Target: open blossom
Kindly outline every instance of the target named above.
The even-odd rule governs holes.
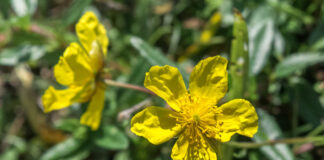
[[[194,68],[190,76],[189,89],[188,92],[180,72],[175,67],[167,66],[153,66],[146,75],[144,85],[149,89],[165,100],[173,110],[155,106],[149,107],[136,114],[131,121],[131,131],[137,135],[142,136],[154,144],[160,144],[169,140],[174,137],[178,137],[171,154],[172,159],[177,160],[217,160],[216,152],[215,141],[226,142],[236,133],[246,136],[251,137],[257,132],[258,126],[258,117],[254,108],[248,100],[240,99],[235,99],[220,106],[216,106],[220,99],[224,97],[228,88],[228,81],[226,68],[227,66],[227,60],[219,56],[214,56],[201,61]]]
[[[104,59],[107,54],[107,49],[109,41],[104,27],[98,20],[94,13],[90,12],[86,12],[79,21],[76,26],[76,31],[81,45],[77,43],[71,43],[60,58],[58,64],[55,65],[54,72],[55,77],[58,83],[67,87],[66,89],[58,90],[51,86],[47,89],[42,98],[45,113],[48,112],[65,108],[76,102],[85,102],[90,101],[86,111],[82,116],[80,122],[91,127],[95,131],[99,126],[101,118],[101,113],[104,106],[104,102],[105,84],[101,81],[98,78],[104,66]]]

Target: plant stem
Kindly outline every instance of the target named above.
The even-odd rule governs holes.
[[[232,86],[229,92],[229,99],[244,98],[246,94],[248,86],[249,70],[249,63],[248,40],[248,35],[247,26],[242,16],[237,9],[235,10],[234,17],[233,32],[233,36],[231,50],[231,54],[230,58],[232,65],[230,65],[230,73],[232,80]],[[223,160],[232,160],[234,151],[233,147],[229,146],[222,146]],[[238,138],[234,135],[231,139],[234,141]]]
[[[324,136],[317,136],[315,137],[303,137],[291,138],[275,140],[271,140],[257,143],[251,142],[229,142],[224,144],[227,145],[234,147],[241,148],[257,148],[268,145],[273,145],[282,143],[287,144],[310,143],[319,142],[323,142],[324,140]]]
[[[140,109],[150,105],[151,103],[151,98],[147,98],[149,99],[146,99],[137,104],[132,107],[122,111],[118,114],[118,121],[120,121],[124,120],[129,119],[132,114],[137,111],[140,110]]]
[[[104,81],[107,85],[119,87],[124,88],[126,88],[139,91],[142,92],[153,95],[157,95],[156,94],[149,90],[143,87],[136,85],[134,85],[126,83],[114,81],[109,79],[105,79]]]
[[[39,108],[38,104],[37,103],[37,97],[32,87],[33,87],[32,82],[33,84],[33,74],[28,70],[27,66],[23,65],[15,67],[15,73],[17,77],[19,83],[20,84],[16,86],[18,91],[18,96],[20,100],[22,108],[24,109],[24,112],[30,125],[34,132],[38,134],[44,141],[50,144],[56,144],[66,139],[67,135],[65,135],[62,131],[58,130],[57,130],[49,125],[45,115]]]

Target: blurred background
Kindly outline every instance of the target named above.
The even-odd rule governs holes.
[[[105,107],[100,128],[94,132],[79,123],[79,119],[88,104],[74,104],[69,108],[45,114],[42,111],[41,96],[50,84],[58,88],[63,88],[55,80],[52,70],[69,43],[78,41],[75,31],[75,25],[82,14],[86,11],[94,11],[107,30],[110,41],[106,63],[113,80],[142,86],[145,74],[152,65],[163,65],[167,64],[178,67],[186,77],[198,61],[209,56],[220,55],[230,59],[229,68],[236,65],[240,69],[241,60],[235,61],[231,55],[245,53],[249,55],[242,60],[250,67],[243,69],[239,73],[245,75],[245,79],[238,82],[233,70],[229,70],[229,94],[222,103],[234,98],[244,98],[250,100],[257,109],[259,116],[259,130],[253,139],[236,136],[235,141],[257,144],[253,147],[242,145],[230,147],[228,155],[229,159],[270,160],[324,160],[324,14],[324,2],[320,0],[144,0],[1,0],[0,5],[0,152],[0,160],[68,159],[155,160],[169,160],[172,147],[176,139],[157,146],[150,144],[146,139],[136,136],[129,131],[131,117],[142,107],[146,105],[165,106],[164,100],[140,92],[111,86],[106,91]],[[248,27],[248,43],[246,37],[243,50],[234,46],[232,40],[241,34],[233,34],[234,8],[242,14]],[[300,137],[277,145],[257,145],[275,139],[288,139]],[[243,94],[231,94],[241,83],[245,85]]]

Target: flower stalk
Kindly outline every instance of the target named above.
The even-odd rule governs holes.
[[[236,142],[232,141],[225,144],[232,147],[241,148],[257,148],[268,145],[283,144],[298,144],[311,143],[324,142],[324,136],[316,136],[314,137],[304,137],[288,138],[284,139],[272,140],[261,142],[256,143],[254,142]]]
[[[143,87],[136,85],[134,85],[126,83],[114,81],[110,79],[104,79],[105,84],[110,86],[114,86],[124,88],[135,90],[146,93],[152,95],[154,95],[155,97],[156,94],[149,90]]]

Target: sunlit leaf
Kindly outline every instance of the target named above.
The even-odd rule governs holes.
[[[11,5],[16,14],[19,16],[32,15],[35,11],[37,7],[37,2],[39,1],[35,0],[11,0]]]
[[[31,61],[35,61],[42,57],[45,53],[45,50],[43,46],[40,46],[22,45],[20,46],[6,49],[1,52],[0,53],[0,65],[12,66],[17,64],[21,62]]]
[[[258,109],[257,111],[259,119],[259,128],[257,134],[255,134],[253,140],[256,142],[260,142],[282,138],[282,132],[279,126],[274,118],[263,110],[262,109]],[[293,154],[290,148],[285,144],[276,144],[278,145],[268,146],[264,146],[260,148],[261,152],[270,160],[293,160],[294,158]]]
[[[249,27],[250,53],[250,70],[253,75],[257,74],[261,71],[268,61],[271,52],[271,48],[274,36],[274,25],[273,21],[270,20],[264,23],[258,23],[254,25]]]
[[[306,67],[322,62],[324,62],[324,53],[295,53],[297,54],[292,54],[292,55],[286,58],[276,66],[275,71],[275,73],[276,77],[281,78],[286,77],[290,75],[299,70],[305,69]]]

